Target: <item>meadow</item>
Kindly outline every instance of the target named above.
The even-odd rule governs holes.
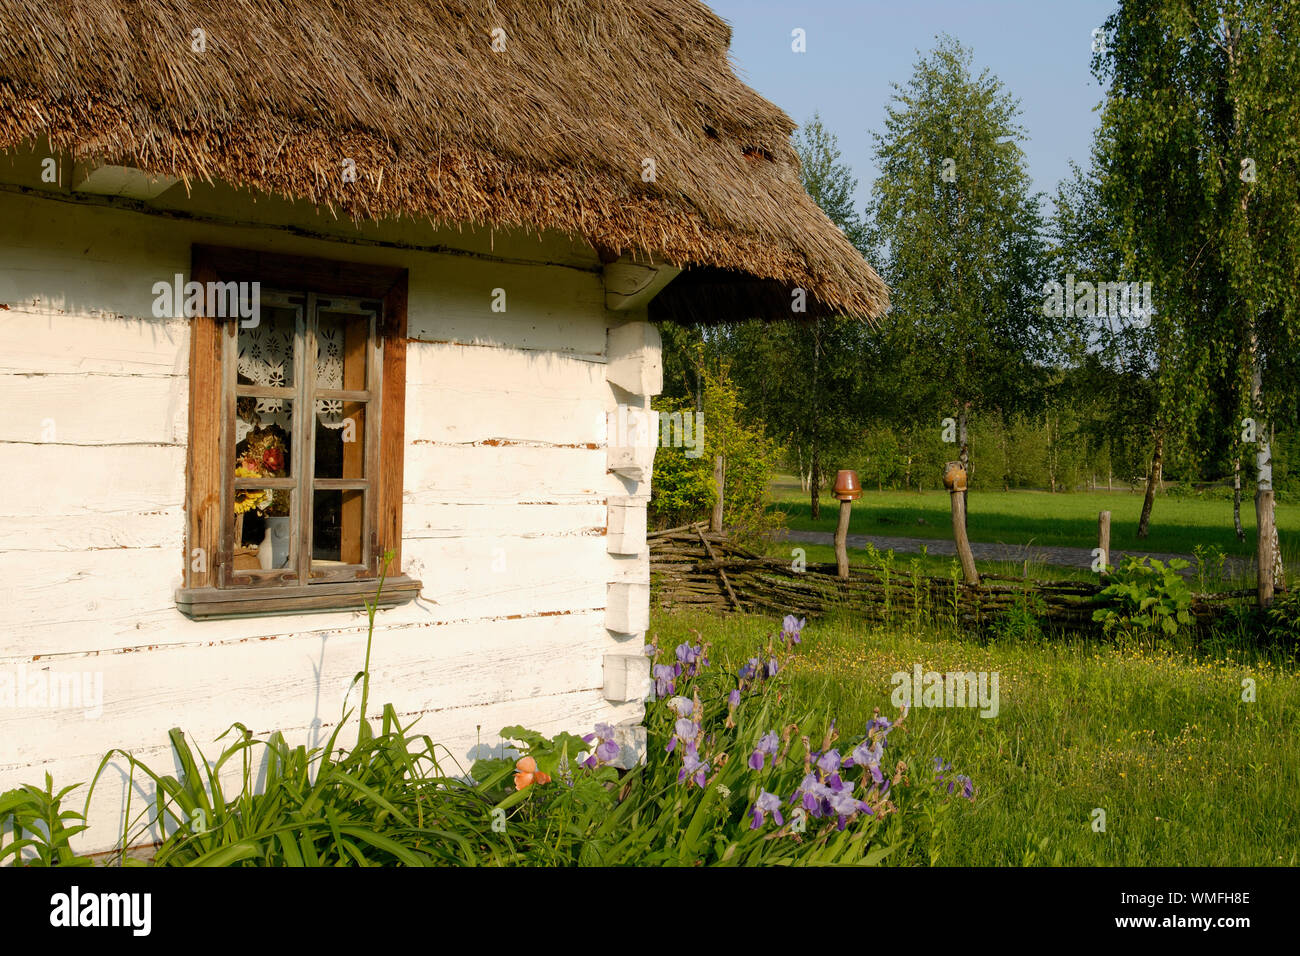
[[[1242,644],[1143,647],[1076,638],[980,640],[938,625],[897,623],[882,628],[842,616],[808,623],[801,652],[782,673],[785,694],[837,717],[845,735],[858,733],[876,709],[893,718],[891,676],[920,664],[924,671],[998,672],[1000,706],[996,717],[984,718],[972,709],[914,709],[891,741],[912,767],[929,767],[936,756],[972,778],[978,788],[976,800],[943,819],[943,832],[929,835],[931,861],[943,865],[1296,866],[1300,861],[1300,744],[1293,728],[1300,701],[1300,677],[1286,660],[1251,651]],[[652,621],[651,637],[664,647],[679,641],[709,641],[716,664],[733,669],[763,634],[781,630],[776,619],[743,615],[710,616],[685,612],[659,612]],[[1255,701],[1243,701],[1243,681],[1254,680]],[[1104,812],[1104,831],[1094,830],[1099,810]]]
[[[975,488],[968,494],[968,531],[971,541],[1091,548],[1096,546],[1098,513],[1104,509],[1112,512],[1111,541],[1112,549],[1190,554],[1197,545],[1219,548],[1224,554],[1250,558],[1255,550],[1255,521],[1253,497],[1244,494],[1241,513],[1246,540],[1241,543],[1234,533],[1231,499],[1158,494],[1154,503],[1148,538],[1140,539],[1136,533],[1144,496],[1136,491],[1050,493],[1030,490],[996,491]],[[865,491],[853,507],[849,533],[952,540],[950,499],[946,490],[918,491]],[[808,496],[793,476],[779,476],[771,483],[772,509],[784,512],[788,529],[835,532],[839,504],[828,494],[823,495],[820,520],[813,521]],[[1300,505],[1283,501],[1276,504],[1276,520],[1285,557],[1300,557],[1294,542],[1300,531]]]

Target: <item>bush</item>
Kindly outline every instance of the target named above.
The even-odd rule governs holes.
[[[994,637],[1001,640],[1032,643],[1040,641],[1044,638],[1042,622],[1046,617],[1048,610],[1046,603],[1039,594],[1026,587],[1018,592],[1011,606],[991,622],[990,629]]]
[[[1190,611],[1192,596],[1189,588],[1178,572],[1190,566],[1184,559],[1171,559],[1167,567],[1159,560],[1146,557],[1138,558],[1130,556],[1110,576],[1110,582],[1099,597],[1110,602],[1112,606],[1094,610],[1093,621],[1102,622],[1107,634],[1117,633],[1137,637],[1149,637],[1153,643],[1158,636],[1171,637],[1192,622]]]
[[[725,464],[723,520],[731,535],[745,545],[763,538],[781,524],[782,514],[768,510],[768,487],[779,459],[779,449],[757,429],[743,423],[744,409],[738,398],[738,390],[724,369],[719,373],[703,372],[703,448],[661,447],[656,451],[648,517],[652,526],[660,529],[709,519],[717,497],[714,469],[715,456],[722,454]],[[661,416],[677,414],[694,422],[696,408],[684,399],[660,399],[653,404]],[[691,437],[698,440],[698,430]]]

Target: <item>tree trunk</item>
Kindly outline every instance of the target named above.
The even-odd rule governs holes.
[[[1255,500],[1258,533],[1257,542],[1257,599],[1260,607],[1267,607],[1272,603],[1274,595],[1274,562],[1272,548],[1276,529],[1274,523],[1274,504],[1271,483],[1261,480],[1257,485]],[[1269,453],[1266,443],[1260,453],[1261,471]]]
[[[1144,539],[1148,536],[1150,518],[1156,488],[1161,479],[1164,435],[1162,430],[1157,434],[1149,472],[1146,490],[1137,533],[1137,538]]]
[[[810,477],[811,517],[814,521],[820,519],[820,502],[821,466],[818,428],[819,422],[819,410],[817,398],[819,393],[820,349],[820,320],[814,320],[812,327],[813,343],[813,364],[811,380],[811,398],[809,412],[811,455]]]
[[[710,524],[710,530],[719,533],[723,531],[723,516],[725,497],[725,458],[720,454],[715,457],[714,476],[716,492],[716,497],[712,512]]]
[[[1276,589],[1285,589],[1285,570],[1282,563],[1274,513],[1274,496],[1271,475],[1271,447],[1273,435],[1272,425],[1264,423],[1262,389],[1262,363],[1255,320],[1252,312],[1248,330],[1247,353],[1251,375],[1250,394],[1250,407],[1254,418],[1258,452],[1256,457],[1257,471],[1255,503],[1257,522],[1257,594],[1259,607],[1268,607],[1271,603]]]
[[[998,419],[1000,423],[1000,444],[1002,455],[1002,480],[1005,493],[1010,491],[1010,467],[1007,440],[1008,427],[1005,415],[999,408],[998,413]]]
[[[820,519],[820,501],[821,467],[819,449],[814,445],[812,451],[812,461],[810,475],[810,494],[811,518],[815,521]]]
[[[958,436],[960,444],[959,458],[966,473],[968,485],[970,480],[971,472],[967,426],[970,403],[965,401],[959,405],[958,426]],[[961,516],[963,524],[963,534],[968,533],[967,508],[968,503],[967,490],[961,492],[962,501]]]
[[[1241,522],[1241,456],[1239,452],[1233,459],[1233,517],[1235,533],[1239,541],[1245,542],[1246,535]]]
[[[1273,518],[1273,498],[1270,481],[1270,492],[1268,504],[1270,523],[1270,539],[1273,562],[1273,586],[1276,591],[1285,592],[1287,589],[1285,571],[1276,522]],[[1274,436],[1272,427],[1270,424],[1270,459]]]

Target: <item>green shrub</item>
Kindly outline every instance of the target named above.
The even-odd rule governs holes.
[[[1300,647],[1300,590],[1292,590],[1275,596],[1273,604],[1264,611],[1265,625],[1268,637],[1293,651]]]
[[[1153,643],[1160,636],[1171,637],[1192,623],[1190,611],[1192,596],[1189,588],[1178,572],[1190,566],[1184,559],[1171,559],[1167,567],[1159,559],[1129,556],[1110,576],[1110,582],[1099,597],[1112,605],[1094,611],[1093,620],[1102,623],[1106,633],[1150,638]]]
[[[743,544],[752,544],[770,534],[783,520],[781,513],[769,510],[769,485],[780,457],[780,450],[757,428],[744,424],[745,413],[737,388],[725,368],[720,373],[702,371],[703,448],[659,447],[656,452],[648,515],[651,526],[661,529],[709,519],[718,494],[713,470],[716,457],[722,454],[725,464],[723,520],[731,536]],[[678,413],[694,422],[695,405],[683,399],[657,399],[653,407],[663,416]],[[693,440],[698,438],[698,431],[692,431]]]
[[[1048,612],[1047,605],[1041,595],[1028,588],[1024,588],[1016,596],[1010,608],[992,620],[990,627],[991,632],[997,639],[1032,643],[1040,641],[1044,638],[1042,623]]]
[[[669,446],[656,449],[648,515],[653,526],[660,528],[674,527],[708,518],[716,499],[712,456],[705,454],[695,455],[691,448]],[[653,405],[661,416],[676,413],[694,418],[695,408],[683,399],[659,399]],[[706,449],[710,432],[705,428],[705,443]]]

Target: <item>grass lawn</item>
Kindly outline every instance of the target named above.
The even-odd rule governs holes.
[[[878,627],[841,618],[809,622],[799,656],[781,675],[789,692],[819,713],[835,716],[847,735],[861,732],[874,707],[893,717],[891,676],[896,672],[952,670],[998,672],[1000,710],[995,718],[961,708],[914,710],[890,740],[891,753],[928,772],[933,757],[942,757],[979,787],[974,805],[959,801],[943,826],[939,863],[950,865],[1017,865],[1296,866],[1300,861],[1300,737],[1294,730],[1300,704],[1300,677],[1290,665],[1221,654],[1146,650],[1068,639],[987,644],[936,628]],[[661,611],[652,620],[651,635],[664,647],[700,634],[711,643],[714,664],[733,670],[781,624],[774,618]],[[1242,679],[1256,681],[1256,702],[1242,702]],[[1105,810],[1105,833],[1092,830],[1095,809]]]
[[[1098,511],[1112,511],[1111,546],[1121,550],[1191,553],[1196,545],[1217,546],[1226,554],[1250,557],[1254,552],[1254,504],[1250,495],[1243,500],[1242,520],[1247,542],[1238,542],[1232,526],[1232,501],[1156,496],[1148,539],[1137,539],[1136,532],[1143,499],[1142,494],[1126,492],[1079,492],[1054,494],[1035,491],[990,491],[976,488],[969,493],[968,533],[973,541],[1095,548]],[[952,540],[949,493],[942,491],[866,491],[854,505],[850,533]],[[812,522],[808,495],[800,490],[797,478],[780,475],[772,484],[773,507],[785,512],[789,529],[835,532],[839,504],[828,494],[823,497],[820,521]],[[1275,512],[1285,556],[1300,556],[1295,537],[1300,534],[1300,504],[1278,503]]]
[[[978,566],[981,575],[1003,575],[1013,577],[1027,577],[1041,581],[1073,581],[1096,583],[1097,575],[1086,569],[1044,564],[1036,561],[1021,562],[980,560]],[[910,574],[911,561],[916,560],[923,575],[948,578],[953,572],[954,556],[908,553],[895,553],[895,568],[898,574]],[[768,555],[790,560],[792,548],[796,547],[804,549],[807,564],[834,564],[836,560],[833,546],[780,541],[768,543],[765,550]],[[867,567],[881,564],[879,559],[872,563],[869,553],[862,549],[849,548],[848,553],[850,567]],[[1224,582],[1231,582],[1231,576],[1225,575]]]

